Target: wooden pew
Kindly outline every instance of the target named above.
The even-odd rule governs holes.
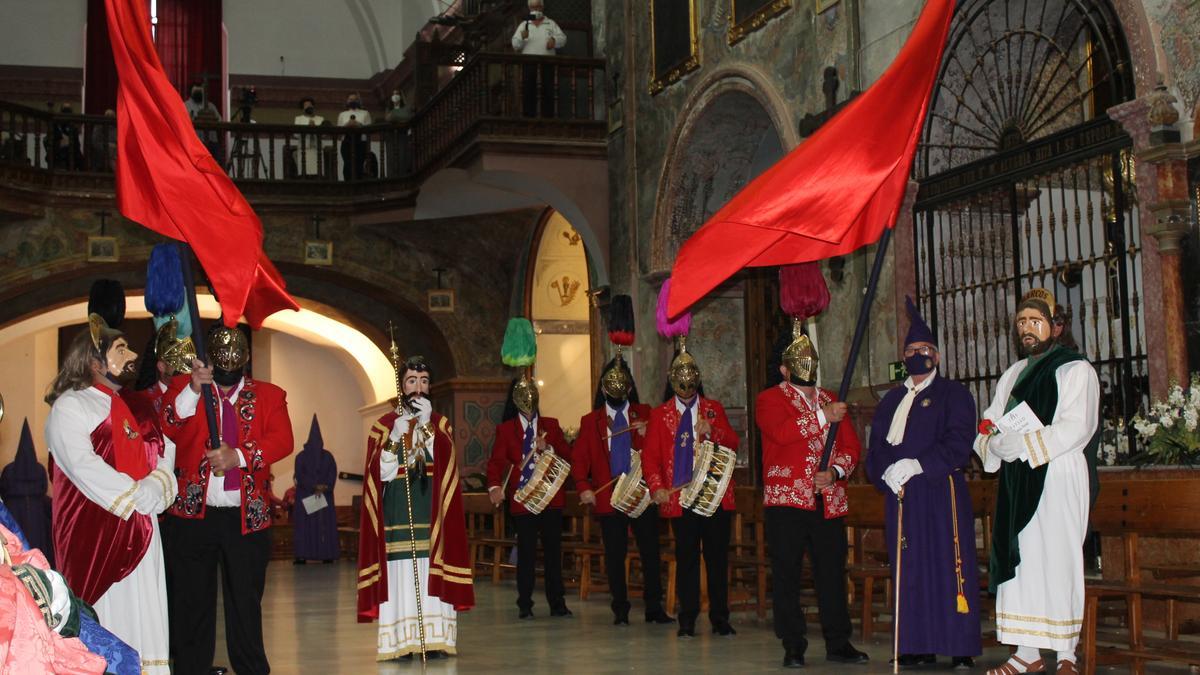
[[[1142,536],[1165,537],[1199,537],[1200,531],[1200,478],[1150,480],[1103,480],[1098,499],[1091,512],[1091,528],[1103,536],[1115,536],[1121,539],[1124,564],[1124,577],[1091,581],[1086,585],[1081,647],[1084,673],[1094,673],[1099,662],[1121,661],[1129,663],[1134,673],[1142,673],[1147,661],[1170,661],[1193,665],[1200,664],[1200,646],[1179,641],[1175,615],[1178,603],[1200,603],[1200,586],[1172,583],[1145,577],[1139,557],[1139,540]],[[1098,647],[1097,630],[1100,601],[1117,600],[1125,602],[1127,636],[1123,643]],[[1166,640],[1149,638],[1143,634],[1143,603],[1145,599],[1163,600],[1167,605]]]

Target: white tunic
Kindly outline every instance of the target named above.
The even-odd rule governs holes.
[[[1055,373],[1059,398],[1051,425],[1024,436],[1026,451],[1014,461],[1025,461],[1035,468],[1048,463],[1044,488],[1034,516],[1017,537],[1021,558],[1014,578],[998,586],[996,606],[997,638],[1001,643],[1061,651],[1073,651],[1078,643],[1084,612],[1084,571],[1082,547],[1086,534],[1090,501],[1088,467],[1083,451],[1099,427],[1099,386],[1096,372],[1088,362],[1080,360],[1060,366]],[[1023,359],[1008,369],[999,380],[995,395],[983,416],[995,422],[1003,416],[1012,388],[1028,361]],[[987,472],[997,472],[1003,462],[993,454],[988,453],[981,435],[974,444]]]
[[[388,600],[379,606],[377,661],[395,659],[411,653],[420,654],[420,638],[416,591],[414,587],[413,560],[387,560]],[[456,654],[457,628],[457,613],[453,606],[428,594],[429,558],[423,557],[416,560],[416,569],[420,587],[422,615],[424,619],[426,651],[442,650],[450,654]],[[385,483],[392,481],[399,475],[399,459],[390,453],[380,453],[381,480]],[[427,438],[423,446],[427,461],[433,461],[433,438]],[[410,461],[416,462],[415,452]]]
[[[141,481],[136,481],[108,464],[95,453],[91,439],[91,432],[110,416],[111,397],[95,388],[65,393],[55,401],[46,424],[46,439],[57,468],[90,500],[126,519],[134,512],[154,516],[163,511],[175,498],[177,487],[173,476],[175,445],[164,437],[165,449],[154,470]],[[169,641],[164,560],[158,522],[152,517],[153,532],[148,550],[140,562],[128,576],[112,585],[93,605],[101,624],[139,653],[143,674],[169,674]]]

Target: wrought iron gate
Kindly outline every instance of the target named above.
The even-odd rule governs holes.
[[[1070,334],[1098,371],[1102,392],[1102,459],[1119,464],[1134,451],[1134,432],[1125,423],[1147,401],[1148,385],[1138,209],[1128,136],[1102,111],[1133,96],[1127,54],[1119,26],[1106,2],[1075,0],[960,0],[917,166],[920,185],[915,217],[915,245],[919,301],[942,343],[943,373],[969,386],[981,410],[987,406],[1000,373],[1019,358],[1010,323],[1018,300],[1030,287],[1048,288],[1070,317]]]

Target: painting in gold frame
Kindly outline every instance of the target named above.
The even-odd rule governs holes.
[[[768,21],[790,9],[793,4],[793,0],[730,0],[729,27],[727,37],[730,46],[739,42],[751,33],[763,27]]]
[[[700,68],[699,49],[698,12],[695,0],[650,0],[649,5],[650,20],[651,58],[649,94],[655,95],[671,84],[680,80],[687,74]],[[670,20],[680,18],[678,13],[681,8],[686,8],[688,13],[687,53],[683,54],[682,39],[677,37],[671,42],[667,42],[662,38],[671,35],[668,31],[678,23]]]
[[[106,236],[87,236],[86,260],[89,262],[119,262],[119,244],[116,237]]]
[[[815,0],[815,10],[816,14],[820,14],[833,7],[838,4],[839,4],[840,0]]]

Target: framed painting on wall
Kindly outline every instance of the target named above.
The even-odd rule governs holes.
[[[699,52],[698,22],[696,0],[651,0],[649,5],[651,29],[651,65],[649,93],[655,95],[671,84],[700,67]]]
[[[749,34],[761,28],[771,19],[789,10],[793,4],[793,0],[730,0],[728,42],[731,46],[739,42]]]

